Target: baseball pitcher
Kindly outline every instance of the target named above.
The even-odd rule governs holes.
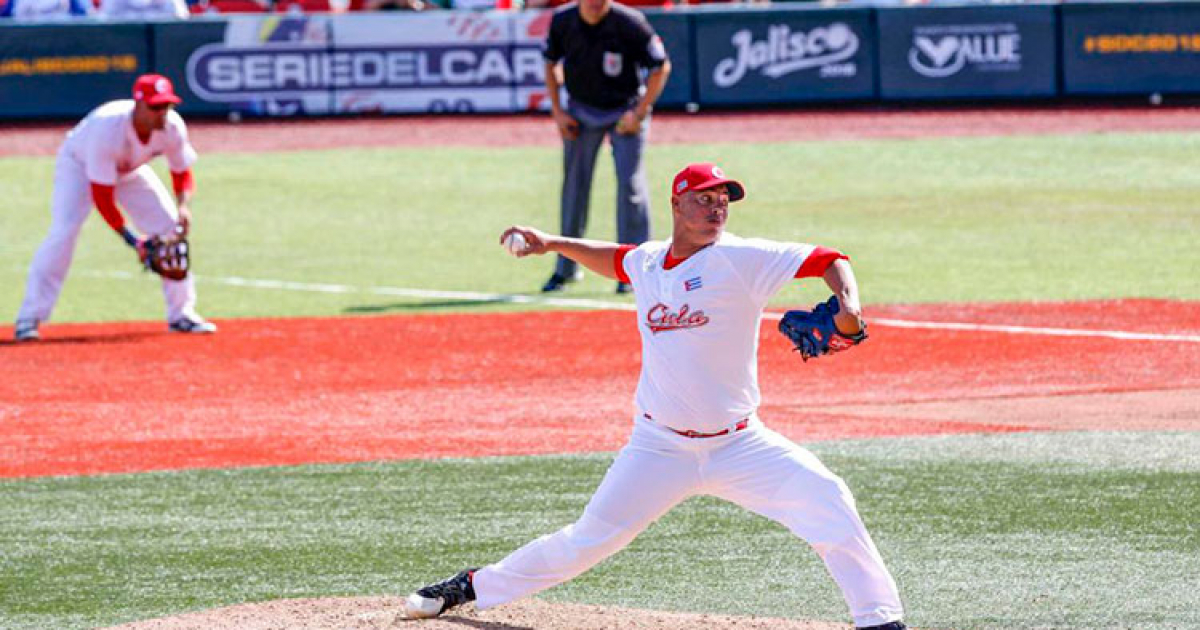
[[[474,600],[480,609],[504,604],[572,579],[631,542],[641,531],[674,506],[694,495],[715,495],[780,523],[815,548],[842,592],[856,627],[883,630],[903,630],[901,601],[895,583],[858,514],[849,487],[808,451],[765,426],[756,412],[761,399],[757,381],[758,330],[767,301],[793,278],[822,277],[834,295],[810,311],[788,312],[779,328],[805,359],[840,353],[867,339],[856,281],[846,255],[813,245],[737,237],[724,231],[730,203],[744,199],[745,188],[709,162],[686,166],[672,182],[673,238],[636,246],[556,236],[528,227],[510,227],[500,238],[518,256],[560,253],[604,276],[632,284],[642,345],[642,370],[635,397],[634,430],[577,522],[533,541],[498,562],[419,589],[406,599],[405,614],[411,618],[435,617],[454,606]]]
[[[70,266],[78,236],[93,204],[113,230],[135,251],[141,264],[161,276],[169,331],[184,333],[214,333],[217,328],[195,312],[196,295],[192,276],[188,273],[190,254],[186,238],[191,222],[189,203],[195,189],[191,168],[198,156],[189,141],[184,120],[172,109],[181,101],[168,78],[149,73],[135,80],[132,99],[107,102],[92,111],[69,132],[57,155],[51,206],[52,219],[49,233],[37,251],[29,269],[25,297],[18,314],[15,330],[16,341],[39,340],[39,325],[50,318]],[[147,162],[160,154],[167,159],[175,192],[173,199]],[[127,227],[119,203],[145,237],[138,235]]]

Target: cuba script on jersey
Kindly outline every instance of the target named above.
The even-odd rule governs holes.
[[[646,321],[647,327],[655,334],[668,331],[699,327],[709,323],[709,319],[702,310],[692,311],[688,304],[684,304],[676,313],[667,305],[660,303],[653,307],[647,312]]]
[[[634,285],[642,340],[642,370],[634,402],[641,412],[668,426],[685,427],[701,432],[716,432],[754,413],[761,401],[757,380],[757,354],[762,313],[770,297],[789,282],[814,249],[812,245],[741,238],[725,232],[719,240],[668,270],[663,263],[670,244],[662,241],[647,242],[626,253],[621,266]]]

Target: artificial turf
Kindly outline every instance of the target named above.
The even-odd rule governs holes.
[[[729,230],[736,234],[817,243],[850,253],[867,303],[1060,300],[1135,297],[1200,299],[1200,250],[1194,243],[1200,228],[1200,171],[1192,167],[1200,139],[1195,133],[1116,134],[1099,135],[651,146],[647,156],[655,238],[667,238],[670,221],[666,185],[681,163],[712,159],[745,183],[749,196],[732,207]],[[205,154],[198,164],[193,251],[202,311],[210,317],[337,315],[481,307],[468,301],[355,291],[379,287],[502,293],[535,293],[552,268],[551,259],[514,260],[498,245],[499,232],[512,223],[558,229],[559,152],[551,148],[398,148],[255,154]],[[152,278],[138,276],[134,256],[100,220],[92,218],[83,231],[72,272],[55,315],[58,322],[158,318],[163,307]],[[0,220],[0,287],[0,311],[15,314],[23,293],[25,271],[47,228],[52,161],[48,158],[1,158],[0,177],[8,198]],[[612,169],[602,163],[597,171],[588,236],[615,239]],[[228,278],[336,285],[346,290],[277,290],[230,284]],[[570,295],[611,298],[612,282],[589,275]],[[808,303],[818,296],[797,285],[780,293],[776,303]]]
[[[243,602],[292,597],[397,594],[466,567],[492,561],[531,539],[574,521],[612,457],[597,455],[420,461],[9,480],[0,483],[0,628],[83,628]],[[827,442],[810,447],[854,489],[862,515],[899,583],[913,626],[936,628],[1089,627],[1183,628],[1200,626],[1200,596],[1191,583],[1200,570],[1200,534],[1194,518],[1200,495],[1200,437],[1196,433],[1044,433]],[[815,554],[778,525],[723,502],[706,498],[687,501],[655,524],[625,550],[574,581],[545,593],[548,599],[673,610],[846,620],[845,606]]]

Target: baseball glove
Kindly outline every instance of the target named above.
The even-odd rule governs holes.
[[[139,257],[145,269],[171,280],[181,280],[187,277],[190,265],[188,241],[183,237],[166,238],[156,236],[150,237],[139,243],[138,248]]]
[[[816,305],[811,311],[797,310],[788,311],[781,320],[779,326],[780,332],[791,341],[804,360],[843,351],[867,339],[866,324],[857,334],[850,336],[842,333],[835,327],[834,316],[840,309],[840,304],[836,296],[831,296],[827,301]]]

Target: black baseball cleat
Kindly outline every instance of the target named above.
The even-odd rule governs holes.
[[[581,280],[583,275],[581,271],[577,271],[572,276],[565,276],[556,272],[549,278],[540,291],[545,293],[552,292],[557,292],[563,290],[566,284],[573,283]]]
[[[627,294],[632,292],[632,286],[630,283],[622,282],[618,282],[616,286],[616,294],[620,295]]]
[[[408,619],[421,619],[438,617],[448,609],[476,600],[476,595],[473,586],[473,577],[478,568],[465,570],[450,578],[421,588],[407,597],[405,603],[405,613]]]
[[[901,621],[895,621],[884,624],[858,628],[857,630],[907,630],[907,626]]]

